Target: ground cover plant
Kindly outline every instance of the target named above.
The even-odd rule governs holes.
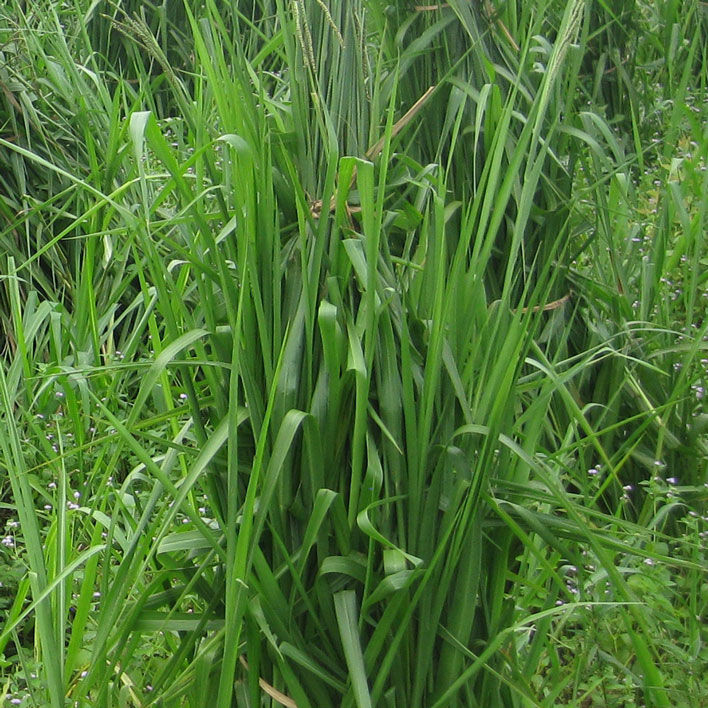
[[[706,3],[568,0],[440,4],[279,0],[165,3],[6,0],[0,4],[0,618],[0,701],[19,706],[583,706],[707,706],[708,412],[706,408],[708,263],[705,246],[708,176]]]

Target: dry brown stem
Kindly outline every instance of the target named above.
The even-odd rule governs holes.
[[[397,122],[393,125],[390,138],[392,139],[413,119],[430,97],[436,88],[435,86],[430,86],[426,91]],[[368,159],[373,159],[380,154],[386,144],[387,136],[384,135],[373,145],[366,151],[365,156]],[[313,218],[320,218],[322,211],[322,200],[315,200],[310,203],[310,211]],[[336,206],[336,189],[335,194],[331,197],[329,207],[330,212],[334,211]],[[356,179],[357,171],[355,166],[349,184],[349,190],[353,187]],[[348,212],[352,213],[360,209],[347,205]]]

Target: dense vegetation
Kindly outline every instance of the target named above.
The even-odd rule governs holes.
[[[708,263],[705,241],[708,182],[708,6],[699,0],[490,0],[421,6],[372,0],[116,1],[0,1],[0,448],[0,703],[24,706],[261,706],[336,707],[708,706],[708,437],[706,402]]]

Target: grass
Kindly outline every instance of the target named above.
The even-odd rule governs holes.
[[[706,193],[708,180],[706,16],[703,3],[610,2],[464,3],[428,8],[370,2],[185,3],[181,6],[7,1],[0,25],[0,244],[2,248],[0,398],[1,465],[0,696],[9,706],[89,706],[693,706],[705,703],[706,523]]]

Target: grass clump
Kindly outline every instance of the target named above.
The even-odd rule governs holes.
[[[637,2],[594,6],[581,1],[423,6],[319,2],[101,6],[77,1],[3,7],[0,144],[3,351],[0,369],[1,522],[4,526],[0,645],[3,699],[14,705],[59,706],[490,706],[697,705],[705,696],[706,528],[705,294],[706,72],[704,7],[693,1],[683,14]]]

